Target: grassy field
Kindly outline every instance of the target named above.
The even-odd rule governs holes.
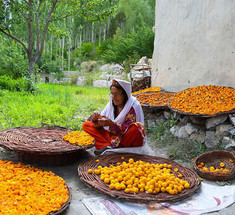
[[[102,110],[108,102],[109,96],[109,88],[97,88],[86,86],[84,87],[72,85],[42,84],[37,84],[37,91],[33,94],[25,92],[13,92],[6,90],[0,90],[0,130],[15,127],[28,127],[26,126],[38,127],[43,124],[47,124],[50,126],[60,126],[75,130],[81,130],[82,123],[91,115],[94,110]]]

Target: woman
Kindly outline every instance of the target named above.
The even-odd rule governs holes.
[[[110,88],[110,100],[101,114],[95,110],[91,117],[91,121],[86,121],[83,125],[83,130],[88,133],[95,138],[95,146],[97,150],[95,152],[96,155],[101,154],[105,150],[109,148],[132,147],[142,146],[144,139],[145,135],[144,126],[144,117],[141,105],[131,94],[131,84],[125,81],[114,79]]]

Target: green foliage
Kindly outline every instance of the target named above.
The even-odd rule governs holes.
[[[0,89],[3,89],[11,91],[25,91],[27,90],[27,86],[28,82],[23,78],[18,78],[17,80],[10,78],[12,77],[6,76],[0,76]]]
[[[153,57],[152,56],[154,44],[154,33],[153,33],[151,28],[141,28],[138,32],[133,32],[125,37],[121,37],[116,41],[111,44],[113,45],[109,45],[107,50],[103,53],[102,58],[105,62],[109,63],[113,62],[116,63],[123,64],[124,61],[130,57],[134,57],[136,55],[142,56],[146,56],[149,58]]]
[[[187,160],[189,161],[201,154],[207,151],[207,149],[205,143],[198,141],[187,140],[177,139],[179,140],[175,140],[174,144],[172,144],[171,149],[170,147],[169,151],[176,159]]]
[[[47,124],[51,126],[59,126],[66,127],[73,130],[82,130],[82,123],[91,115],[94,110],[102,110],[108,101],[109,97],[109,88],[80,87],[66,84],[65,85],[37,84],[38,89],[34,94],[22,92],[12,92],[5,90],[0,91],[0,129],[5,129],[14,127],[29,126],[38,127],[43,124]]]
[[[154,26],[154,22],[155,16],[154,18],[155,12],[155,7],[153,7],[153,4],[155,4],[155,0],[120,0],[119,3],[119,10],[124,13],[126,18],[125,21],[125,33],[129,33],[133,31],[138,31],[138,30],[146,27],[147,26],[151,28]]]
[[[26,73],[28,69],[28,64],[26,56],[24,49],[13,41],[11,41],[7,38],[0,36],[0,75],[7,75],[12,77],[15,78],[21,77],[26,74]]]
[[[94,52],[93,54],[94,46],[92,43],[82,43],[81,48],[81,52],[83,59],[88,59],[86,58],[91,59],[95,58],[94,57]]]

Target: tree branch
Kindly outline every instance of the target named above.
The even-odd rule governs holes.
[[[28,50],[25,44],[20,40],[14,36],[9,33],[8,33],[2,29],[0,27],[0,32],[1,32],[7,36],[10,37],[22,45],[26,51],[27,53]]]

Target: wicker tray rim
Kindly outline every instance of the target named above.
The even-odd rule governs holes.
[[[235,113],[235,108],[229,111],[219,112],[212,115],[206,114],[198,114],[190,113],[182,111],[180,111],[171,107],[170,102],[170,101],[173,97],[174,95],[168,100],[168,106],[171,110],[175,112],[183,115],[194,116],[204,117],[206,118],[218,116],[225,114],[230,114]],[[189,88],[182,90],[176,93],[175,92],[175,96],[177,93],[185,91],[193,87],[189,87]],[[233,87],[223,86],[220,87],[227,87],[231,89],[235,90]],[[218,85],[211,85],[214,86],[220,86]],[[201,86],[196,86],[199,87]]]
[[[145,203],[150,202],[172,202],[180,200],[188,197],[194,193],[195,191],[199,189],[201,185],[201,181],[197,175],[193,170],[183,166],[171,160],[163,158],[147,155],[143,155],[128,153],[119,153],[117,154],[107,155],[103,155],[95,157],[89,160],[84,162],[78,166],[78,175],[83,182],[89,187],[114,198],[124,200],[135,202]],[[189,179],[193,181],[194,183],[190,189],[186,189],[182,193],[175,195],[169,195],[164,193],[163,195],[166,195],[166,197],[159,197],[161,196],[145,193],[141,193],[137,195],[131,194],[126,194],[123,192],[113,190],[109,190],[108,186],[99,180],[98,176],[93,177],[92,175],[90,180],[87,172],[88,168],[96,168],[97,164],[102,166],[102,161],[107,161],[108,158],[111,158],[112,162],[124,161],[120,159],[123,156],[129,159],[130,157],[134,159],[139,159],[153,163],[160,163],[160,161],[165,162],[172,165],[174,169],[174,166],[178,168],[180,173],[187,171],[183,174],[190,173],[193,177]],[[96,158],[100,160],[99,164],[95,163]],[[87,165],[91,162],[92,166]],[[119,159],[115,160],[118,156]],[[187,181],[189,178],[186,178]]]
[[[235,153],[224,150],[214,150],[212,151],[206,152],[201,154],[195,158],[193,162],[193,166],[198,175],[206,179],[216,181],[216,180],[219,181],[231,180],[231,179],[235,178],[235,164],[234,164],[232,169],[229,170],[232,172],[215,172],[203,171],[196,165],[202,161],[201,159],[211,157],[209,156],[221,155],[225,156],[229,158],[232,158],[235,163]]]
[[[18,146],[15,145],[11,146],[7,145],[2,142],[0,142],[0,147],[2,147],[9,150],[21,153],[25,153],[40,154],[48,155],[53,154],[53,155],[68,154],[73,153],[79,150],[86,150],[91,148],[94,147],[94,144],[89,145],[85,146],[79,146],[71,144],[63,140],[62,141],[66,144],[68,144],[69,148],[67,146],[66,150],[60,151],[58,150],[60,149],[53,150],[55,149],[50,150],[46,150],[42,148],[43,149],[36,148],[33,150],[26,147]],[[68,132],[72,131],[71,130],[61,127],[57,128],[59,127],[14,127],[16,128],[5,129],[1,131],[10,131],[14,129],[16,130],[19,129],[39,129],[58,130],[62,130]]]

